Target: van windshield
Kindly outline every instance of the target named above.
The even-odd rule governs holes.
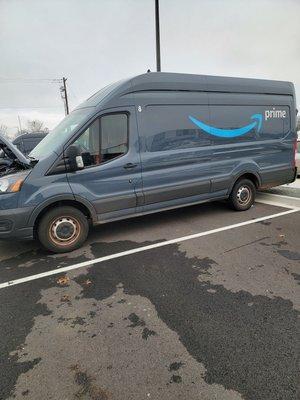
[[[74,111],[66,117],[37,145],[28,156],[37,160],[46,157],[50,152],[54,151],[63,145],[70,138],[70,134],[74,132],[82,123],[84,123],[88,116],[94,108],[89,106],[89,108],[79,109]]]

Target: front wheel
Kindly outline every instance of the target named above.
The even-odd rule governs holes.
[[[40,242],[45,249],[55,253],[64,253],[72,251],[82,246],[88,236],[89,226],[87,218],[81,211],[76,208],[68,206],[64,206],[55,208],[47,212],[40,221],[37,228],[37,235]]]
[[[232,208],[238,211],[243,211],[247,210],[254,204],[256,192],[256,188],[254,184],[251,180],[247,179],[239,179],[235,184],[229,197],[229,203]]]

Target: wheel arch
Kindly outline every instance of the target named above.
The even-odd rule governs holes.
[[[57,196],[54,198],[48,199],[47,201],[37,207],[33,212],[30,217],[28,224],[29,226],[33,226],[35,232],[39,221],[48,211],[56,207],[61,206],[71,206],[81,211],[87,218],[93,224],[97,219],[96,212],[94,208],[89,202],[84,199],[80,198],[74,198],[74,196]]]
[[[235,177],[232,182],[229,192],[230,194],[232,190],[237,181],[241,179],[248,179],[252,181],[258,190],[261,185],[261,179],[258,173],[253,171],[244,171],[246,172],[242,172],[235,176]]]

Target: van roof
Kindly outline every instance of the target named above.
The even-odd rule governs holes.
[[[291,95],[295,94],[293,83],[282,81],[256,79],[201,75],[176,73],[158,72],[150,72],[120,81],[103,88],[77,107],[78,108],[93,107],[97,106],[106,101],[126,94],[149,91],[189,91],[241,93],[264,94]]]
[[[279,94],[294,95],[294,85],[290,82],[258,79],[215,76],[188,74],[155,72],[153,73],[148,73],[137,76],[131,79],[133,91],[171,90],[196,91],[221,92],[231,92],[267,94]]]

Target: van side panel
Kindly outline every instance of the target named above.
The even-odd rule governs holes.
[[[259,177],[259,187],[270,187],[293,181],[294,174],[293,165],[294,153],[293,149],[295,137],[291,121],[295,113],[295,106],[292,96],[284,96],[266,95],[209,93],[211,126],[231,130],[249,125],[255,125],[246,133],[237,137],[223,137],[212,136],[212,159],[211,166],[212,192],[225,188],[231,189],[233,181],[240,175],[246,172],[252,172]]]
[[[145,206],[159,204],[163,207],[178,204],[179,199],[184,203],[194,196],[200,196],[210,192],[210,171],[211,151],[206,138],[199,136],[196,127],[190,126],[188,116],[190,112],[196,113],[205,121],[209,120],[208,98],[206,93],[191,94],[174,92],[139,94],[136,99],[137,103],[139,130],[141,145],[142,174]]]
[[[293,128],[293,119],[295,115],[294,97],[290,95],[276,95],[237,93],[175,92],[157,92],[143,92],[135,94],[140,139],[144,200],[144,205],[158,208],[175,204],[200,201],[204,199],[223,198],[229,195],[235,181],[243,174],[250,173],[254,175],[260,188],[275,186],[294,180],[294,170],[293,165],[295,132]]]

